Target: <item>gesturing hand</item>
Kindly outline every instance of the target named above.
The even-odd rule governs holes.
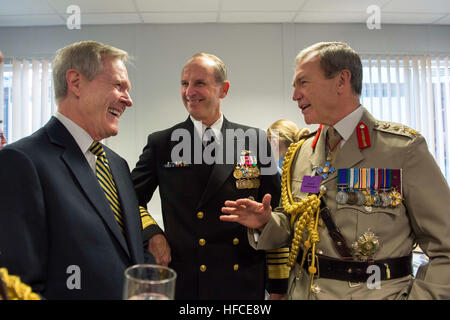
[[[263,198],[261,203],[248,199],[239,199],[235,201],[225,201],[225,207],[222,207],[221,212],[228,215],[221,215],[220,218],[221,221],[232,222],[236,222],[241,224],[249,228],[258,229],[262,227],[269,221],[271,214],[272,209],[270,204],[271,200],[271,194],[266,194]]]

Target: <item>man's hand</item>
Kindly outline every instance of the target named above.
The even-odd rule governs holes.
[[[155,259],[157,264],[162,265],[167,267],[168,265],[171,261],[171,252],[170,247],[164,235],[160,234],[157,234],[150,238],[149,242],[148,251],[153,255]]]
[[[266,194],[263,198],[261,203],[248,199],[239,199],[235,201],[225,201],[225,207],[222,207],[221,212],[228,215],[221,215],[220,218],[221,221],[232,222],[237,222],[249,228],[254,229],[259,229],[263,227],[270,220],[271,214],[272,209],[270,204],[271,200],[271,194]]]

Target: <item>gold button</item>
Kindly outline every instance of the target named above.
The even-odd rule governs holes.
[[[240,244],[239,243],[239,239],[238,238],[234,238],[233,240],[233,244],[236,245]]]
[[[197,213],[197,218],[199,219],[203,219],[204,217],[204,212],[201,211]]]
[[[200,271],[203,272],[205,272],[207,268],[206,265],[201,265],[200,267]]]
[[[206,240],[202,238],[200,240],[199,238],[199,242],[198,240],[200,246],[204,246],[206,244]]]
[[[238,271],[239,267],[238,263],[237,265],[236,263],[233,267],[234,272],[235,271]]]

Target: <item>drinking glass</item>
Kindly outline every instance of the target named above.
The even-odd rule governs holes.
[[[175,292],[175,285],[177,274],[173,269],[159,265],[145,264],[139,264],[127,268],[124,273],[125,277],[123,296],[124,300],[173,300]]]

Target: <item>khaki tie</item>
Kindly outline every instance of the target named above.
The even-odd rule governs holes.
[[[340,143],[342,139],[340,135],[334,127],[329,127],[328,131],[327,132],[327,158],[330,158],[331,161],[334,162],[340,149]]]

